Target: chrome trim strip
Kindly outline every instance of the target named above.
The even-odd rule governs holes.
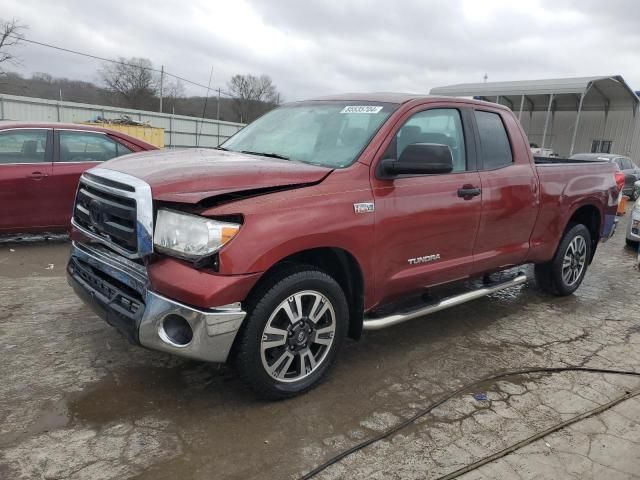
[[[53,130],[53,127],[38,127],[22,126],[20,127],[0,128],[0,132],[12,131],[19,130],[43,130],[47,131],[49,130]]]
[[[512,279],[490,286],[484,287],[458,295],[446,298],[435,304],[429,305],[407,313],[399,313],[379,318],[364,319],[363,324],[363,330],[378,330],[449,308],[474,300],[498,291],[525,283],[527,280],[527,276],[521,273]]]
[[[82,164],[89,163],[100,164],[117,157],[112,157],[107,160],[97,161],[92,160],[90,161],[64,161],[56,160],[54,159],[53,163],[57,165],[63,165],[72,164],[70,165],[77,164]]]
[[[4,163],[0,164],[0,167],[5,166],[26,165],[51,165],[55,162],[49,161],[45,161],[43,162],[31,162],[11,163]]]
[[[83,129],[65,128],[55,127],[53,128],[57,131],[68,131],[73,132],[90,133],[94,134],[107,135],[108,137],[108,133],[100,131],[88,129]],[[105,128],[103,127],[98,127],[97,125],[97,128]]]
[[[113,195],[135,199],[137,220],[136,222],[137,252],[133,253],[116,245],[108,240],[85,229],[77,224],[72,217],[72,225],[84,234],[116,251],[128,258],[139,258],[153,253],[153,208],[151,186],[137,177],[101,167],[96,167],[84,172],[95,176],[133,187],[135,191],[131,192],[106,185],[93,181],[84,174],[80,177],[80,182],[84,182],[92,187]]]

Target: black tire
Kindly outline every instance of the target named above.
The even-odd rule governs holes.
[[[629,197],[631,201],[635,201],[637,200],[639,195],[636,189],[634,187],[634,189],[629,196]]]
[[[626,238],[625,240],[627,246],[633,249],[638,249],[639,243],[639,242]]]
[[[348,331],[349,312],[346,297],[340,285],[329,275],[313,266],[303,265],[292,265],[281,269],[267,278],[245,302],[248,314],[238,335],[233,354],[233,363],[240,376],[256,393],[260,398],[272,400],[289,398],[305,392],[318,385],[331,367]],[[324,347],[314,343],[311,332],[303,346],[309,346],[308,351],[316,347],[324,354],[315,366],[310,366],[310,362],[302,353],[302,345],[288,345],[300,334],[289,331],[289,336],[275,336],[285,338],[286,343],[279,347],[272,347],[268,354],[274,351],[277,358],[272,365],[276,364],[280,356],[294,355],[295,359],[289,364],[284,360],[280,370],[275,375],[287,374],[288,369],[298,368],[303,376],[302,370],[311,369],[301,380],[284,379],[280,381],[272,376],[267,370],[263,358],[268,353],[263,353],[261,348],[263,340],[267,340],[270,334],[265,332],[268,322],[272,322],[272,316],[285,315],[286,311],[280,307],[286,302],[290,302],[291,308],[295,307],[294,295],[305,295],[305,291],[319,293],[327,301],[320,304],[324,307],[325,303],[329,303],[332,309],[327,315],[332,318],[336,328],[324,341],[332,340],[331,345]],[[311,329],[314,324],[309,321],[311,313],[296,323],[291,322],[291,326],[307,322]],[[287,320],[286,316],[277,321]],[[287,351],[294,348],[301,350]]]
[[[579,287],[583,280],[587,270],[591,256],[591,235],[588,229],[582,224],[572,224],[567,229],[552,260],[543,264],[537,264],[535,267],[535,275],[537,286],[544,291],[553,295],[560,296],[566,296],[571,294]],[[574,240],[579,244],[584,241],[584,251],[578,258],[585,257],[578,274],[578,260],[576,259],[576,267],[570,267],[574,270],[569,276],[569,281],[563,273],[563,263],[567,259],[564,257],[571,254],[568,251]],[[575,240],[579,237],[583,239]],[[565,274],[569,270],[565,269]]]

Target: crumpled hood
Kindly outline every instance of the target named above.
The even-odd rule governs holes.
[[[151,186],[154,200],[195,203],[208,198],[236,192],[300,185],[319,182],[330,173],[333,169],[292,161],[282,160],[211,149],[181,149],[179,150],[158,150],[124,156],[104,163],[99,167],[109,169],[132,175],[145,181]]]

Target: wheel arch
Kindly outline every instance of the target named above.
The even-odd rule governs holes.
[[[362,325],[364,313],[365,282],[362,268],[355,256],[345,249],[338,247],[316,247],[303,250],[290,254],[274,263],[270,268],[266,270],[249,294],[250,295],[259,288],[281,269],[293,264],[308,265],[315,267],[328,274],[336,280],[346,294],[349,310],[349,317],[348,336],[354,339],[360,338],[362,331]]]
[[[582,224],[589,230],[591,237],[591,253],[589,263],[592,261],[599,241],[602,224],[602,215],[599,208],[593,204],[588,203],[580,206],[573,211],[567,222],[563,231],[563,235],[560,240],[564,237],[564,233],[574,224]]]

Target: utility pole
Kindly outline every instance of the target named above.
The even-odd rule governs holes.
[[[219,87],[217,90],[218,94],[217,101],[217,114],[216,119],[219,120],[220,120],[220,102],[221,90]]]
[[[217,104],[217,113],[216,117],[217,121],[217,141],[218,147],[220,144],[220,103],[221,89],[219,88],[216,90],[218,91]]]
[[[163,83],[164,71],[164,67],[162,64],[161,69],[160,82],[159,95],[160,99],[159,104],[159,112],[162,113],[163,109]]]
[[[202,119],[200,124],[200,128],[196,135],[196,147],[198,147],[204,121],[208,99],[209,95],[213,72],[213,66],[212,66],[210,74],[209,81],[207,88],[207,94],[205,98],[204,103],[202,115]]]

